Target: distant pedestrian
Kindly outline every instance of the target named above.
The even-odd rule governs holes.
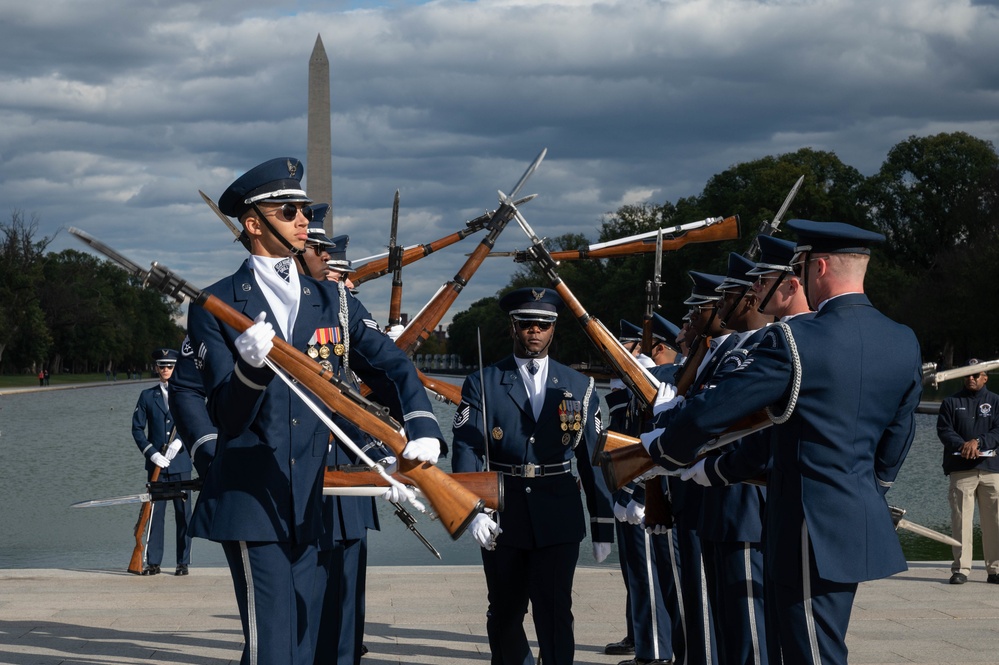
[[[962,390],[942,400],[937,422],[938,436],[943,445],[943,471],[949,478],[948,497],[951,509],[952,535],[963,544],[953,548],[950,584],[964,584],[971,570],[973,535],[973,520],[976,500],[979,508],[984,558],[988,583],[999,584],[999,460],[996,456],[996,450],[999,445],[999,396],[986,388],[988,377],[986,372],[981,371],[964,377]],[[968,366],[979,364],[978,359],[970,359]]]
[[[44,386],[44,381],[45,377],[44,373],[41,369],[38,374],[39,386]]]
[[[44,383],[47,387],[50,383],[49,376],[49,372],[46,368],[44,371]]]

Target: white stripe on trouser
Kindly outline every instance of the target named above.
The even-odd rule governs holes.
[[[671,528],[666,534],[668,541],[671,568],[674,581],[674,586],[677,599],[677,603],[682,633],[686,642],[687,633],[682,591],[680,585],[680,575],[674,547],[673,529]],[[677,665],[685,665],[689,651],[689,647],[684,648],[684,661]]]
[[[706,574],[703,559],[703,551],[698,555],[698,560],[700,571],[700,582],[702,609],[702,620],[704,631],[703,637],[705,649],[705,663],[712,663],[711,638],[710,607],[707,592]]]
[[[650,536],[646,530],[642,528],[643,533],[646,559],[646,574],[650,603],[653,649],[653,659],[657,660],[661,659],[659,651],[659,636],[657,616],[657,607],[654,575],[655,573],[652,559],[653,555],[651,549]]]
[[[244,571],[244,575],[246,587],[247,601],[248,642],[247,649],[249,656],[249,665],[256,665],[258,657],[258,646],[254,590],[252,574],[247,546],[245,541],[239,542]]]
[[[812,607],[811,591],[809,543],[807,525],[803,520],[802,529],[802,583],[804,612],[810,649],[813,664],[820,665],[821,659],[816,633],[814,618]]]
[[[754,592],[754,587],[753,572],[751,558],[751,547],[749,543],[744,543],[743,547],[744,553],[744,569],[747,588],[746,587],[747,607],[749,623],[751,635],[751,642],[753,649],[753,662],[757,665],[761,664],[760,643],[756,621],[756,606]]]

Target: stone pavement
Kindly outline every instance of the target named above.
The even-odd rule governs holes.
[[[0,663],[15,665],[75,665],[156,663],[186,665],[222,665],[238,663],[242,638],[227,570],[219,568],[193,569],[190,576],[177,578],[167,574],[145,578],[108,570],[14,569],[0,570]],[[949,564],[915,562],[907,573],[860,586],[848,640],[853,665],[901,663],[967,664],[999,663],[999,586],[987,584],[980,561],[964,586],[948,585]],[[377,567],[369,569],[368,620],[365,641],[371,652],[362,660],[363,665],[471,663],[489,661],[484,625],[485,584],[478,566]],[[573,608],[577,638],[576,663],[613,665],[623,658],[602,654],[602,646],[624,636],[623,615],[624,591],[617,567],[579,567]]]

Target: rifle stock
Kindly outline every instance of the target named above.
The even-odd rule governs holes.
[[[146,502],[141,505],[139,516],[134,528],[134,536],[135,542],[127,570],[129,573],[141,575],[143,571],[143,536],[152,512],[152,502]],[[154,468],[150,477],[150,482],[154,483],[158,481],[161,469],[159,466]]]
[[[504,504],[504,485],[502,475],[495,472],[467,472],[449,474],[457,483],[466,488],[484,501],[486,508],[502,512]],[[387,487],[388,483],[377,472],[368,470],[358,471],[341,471],[328,468],[324,474],[324,487],[360,487],[364,486]],[[408,478],[400,474],[393,474],[393,478],[405,484],[413,484]]]
[[[699,229],[695,229],[678,236],[664,237],[661,246],[662,251],[676,251],[688,244],[714,242],[740,238],[739,216],[726,217],[722,222]],[[587,248],[575,250],[566,250],[551,252],[552,259],[559,262],[563,261],[625,257],[657,251],[657,242],[653,239],[631,241],[619,245],[591,250]],[[530,259],[527,251],[515,254],[515,261],[522,262]]]
[[[608,487],[612,491],[619,490],[632,480],[654,468],[656,464],[640,441],[635,444],[606,448],[601,452],[599,463]],[[748,416],[733,424],[720,435],[704,444],[698,451],[699,456],[723,446],[747,435],[765,428],[772,424],[765,411],[761,410]]]

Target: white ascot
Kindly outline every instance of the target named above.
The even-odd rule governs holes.
[[[250,265],[258,285],[261,289],[275,317],[274,323],[279,326],[284,339],[289,342],[293,342],[292,335],[295,321],[297,316],[301,294],[301,287],[298,273],[290,257],[276,258],[251,255]]]

